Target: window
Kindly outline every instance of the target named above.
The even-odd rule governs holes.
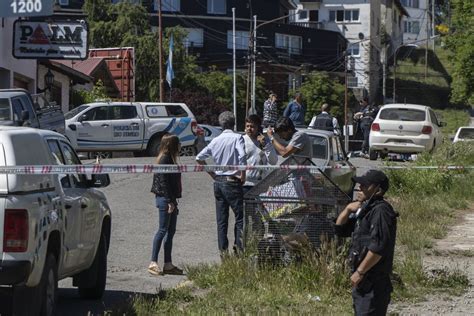
[[[401,1],[403,5],[403,6],[408,7],[415,8],[419,8],[419,0],[403,0]]]
[[[69,0],[59,0],[59,5],[64,5],[65,6],[69,5]]]
[[[418,110],[414,109],[402,108],[386,108],[388,109],[383,109],[381,113],[379,118],[384,120],[407,121],[425,121],[426,115],[425,111]]]
[[[63,154],[64,162],[67,165],[81,165],[81,162],[72,148],[67,144],[61,141],[60,143],[62,154]],[[74,187],[80,188],[84,188],[87,187],[87,179],[85,175],[83,174],[70,174],[71,178],[74,185]]]
[[[359,20],[359,9],[355,9],[353,10],[333,10],[329,11],[329,19],[330,21],[343,22],[358,22]]]
[[[83,120],[88,121],[94,121],[107,120],[107,114],[108,106],[100,106],[102,107],[97,107],[92,109],[88,111],[84,114],[87,117]]]
[[[430,114],[431,121],[434,125],[439,126],[438,120],[435,113],[431,110],[429,110],[429,114]]]
[[[287,49],[290,54],[301,54],[302,46],[302,38],[299,36],[289,35],[285,34],[275,33],[275,46],[276,48],[280,48]]]
[[[309,13],[309,21],[314,22],[318,22],[319,20],[319,11],[317,10],[310,10]]]
[[[185,31],[187,31],[187,34],[184,40],[184,43],[185,47],[203,47],[203,29],[197,28],[185,28]]]
[[[347,50],[349,55],[354,56],[360,56],[360,43],[352,43],[351,45],[350,43]]]
[[[308,11],[306,10],[299,10],[298,13],[299,20],[306,20],[308,17]]]
[[[167,114],[170,117],[187,117],[188,115],[188,114],[181,106],[177,105],[167,105],[165,106]]]
[[[63,165],[65,164],[63,155],[62,155],[58,142],[55,140],[49,140],[47,141],[53,160],[53,164],[58,165]],[[63,188],[70,188],[71,186],[70,179],[68,174],[58,174],[59,180]]]
[[[0,100],[0,120],[11,120],[10,107],[9,99],[3,98],[1,99]]]
[[[212,14],[226,14],[226,0],[207,0],[207,13]]]
[[[404,21],[404,32],[406,33],[419,34],[420,32],[420,23],[417,21]]]
[[[312,141],[312,153],[313,153],[312,157],[316,159],[322,159],[327,160],[328,156],[327,152],[328,150],[328,142],[326,138],[318,136],[310,136]]]
[[[137,117],[137,113],[136,108],[135,106],[113,106],[109,108],[109,112],[110,111],[108,116],[110,120],[119,120],[132,119]]]
[[[333,137],[331,138],[332,142],[332,150],[333,160],[336,161],[343,161],[345,157],[344,156],[344,155],[341,144],[338,138],[337,137]]]
[[[165,108],[161,105],[148,105],[147,107],[146,105],[146,110],[148,117],[154,118],[157,117],[166,117],[167,115]]]
[[[162,2],[162,11],[164,11],[175,12],[180,11],[180,0],[161,0]],[[154,7],[155,11],[158,11],[159,9],[159,0],[155,0],[154,3]]]
[[[249,46],[249,32],[241,31],[236,31],[236,49],[243,50],[247,50]],[[232,31],[228,31],[227,34],[227,46],[228,50],[233,48],[233,44]]]

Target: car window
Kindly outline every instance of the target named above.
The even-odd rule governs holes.
[[[167,113],[165,107],[161,105],[148,105],[147,107],[146,105],[146,110],[148,117],[166,117],[167,115]]]
[[[64,159],[66,165],[80,165],[81,163],[79,159],[74,151],[70,145],[69,145],[64,142],[60,142],[61,149]],[[84,174],[73,174],[69,176],[71,176],[72,182],[74,187],[82,188],[87,187],[87,180]]]
[[[474,129],[472,128],[462,128],[459,133],[458,138],[467,139],[474,139]]]
[[[379,118],[384,120],[407,121],[425,121],[426,117],[426,111],[407,108],[386,108],[381,111]]]
[[[89,107],[90,106],[84,105],[82,105],[78,107],[73,109],[65,114],[65,119],[70,119],[75,116],[79,113],[83,111]]]
[[[439,125],[438,120],[435,113],[431,110],[429,110],[429,112],[431,120],[432,123],[437,126]]]
[[[10,109],[9,99],[5,98],[1,98],[0,101],[0,120],[11,120],[11,116]]]
[[[136,108],[135,106],[111,106],[109,110],[109,117],[111,120],[115,120],[132,119],[137,117],[137,113]]]
[[[313,158],[322,159],[327,159],[328,155],[328,142],[326,138],[318,136],[309,136],[311,137],[312,145]]]
[[[341,144],[338,138],[336,137],[332,137],[332,142],[333,160],[336,161],[340,161],[344,160],[344,156]]]
[[[203,128],[205,133],[205,137],[207,137],[211,136],[212,133],[211,133],[210,129],[209,129],[205,127],[201,127]]]
[[[50,151],[51,155],[53,159],[53,163],[56,165],[64,165],[65,163],[64,158],[61,152],[61,150],[57,141],[55,140],[49,140],[47,141]],[[58,176],[60,181],[63,188],[71,188],[71,184],[70,179],[68,174],[59,174]]]
[[[94,121],[107,120],[107,116],[108,106],[99,106],[101,107],[96,107],[91,109],[84,114],[86,117],[85,121]]]
[[[35,116],[35,114],[32,107],[28,105],[32,104],[31,103],[31,100],[26,95],[22,95],[18,98],[20,98],[20,102],[22,103],[23,107],[23,109],[27,110],[29,113],[29,118],[30,120],[34,118]]]
[[[13,98],[12,101],[12,107],[15,121],[19,121],[21,118],[21,114],[23,110],[23,106],[19,99],[17,98]]]
[[[181,106],[177,105],[167,105],[165,106],[167,113],[167,115],[171,117],[187,117],[188,115],[187,113]]]

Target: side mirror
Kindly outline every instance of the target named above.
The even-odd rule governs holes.
[[[22,110],[21,113],[21,120],[24,121],[28,120],[29,118],[29,112],[26,110]]]
[[[90,181],[89,179],[89,186],[92,187],[98,188],[107,187],[110,183],[110,178],[108,174],[92,174],[91,179]]]
[[[86,114],[81,115],[78,119],[78,122],[82,122],[81,123],[84,121],[87,121],[88,117]]]
[[[439,127],[443,127],[447,126],[447,123],[442,121],[439,122]]]

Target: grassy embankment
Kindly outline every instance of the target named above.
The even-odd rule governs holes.
[[[130,314],[145,315],[158,313],[175,314],[254,314],[258,313],[333,314],[351,314],[351,299],[347,268],[345,260],[347,249],[338,248],[333,245],[327,245],[317,254],[309,254],[302,264],[283,267],[258,267],[249,256],[227,258],[222,264],[191,266],[185,267],[192,284],[168,291],[164,291],[153,297],[137,297],[130,310]],[[448,228],[454,221],[458,210],[468,208],[474,197],[474,185],[472,181],[472,171],[416,170],[390,171],[391,187],[388,196],[396,209],[400,213],[397,240],[396,259],[394,270],[395,300],[408,301],[419,299],[425,294],[440,291],[456,294],[464,290],[468,283],[466,276],[459,270],[435,273],[426,271],[423,267],[422,257],[425,251],[433,246],[433,240],[445,236]],[[421,155],[414,165],[444,165],[453,164],[474,165],[474,148],[465,144],[452,145],[446,141],[434,155]],[[456,129],[452,124],[464,125],[468,118],[466,114],[447,111],[443,119],[449,123],[445,131]],[[459,124],[459,116],[464,123]]]

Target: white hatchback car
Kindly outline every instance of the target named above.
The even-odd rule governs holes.
[[[462,127],[459,127],[457,131],[453,140],[453,143],[460,142],[474,142],[474,126],[466,126]]]
[[[439,122],[437,117],[433,110],[428,106],[409,104],[390,104],[382,106],[379,111],[376,118],[372,124],[370,133],[369,142],[370,147],[369,156],[371,160],[375,160],[379,154],[383,158],[389,153],[419,153],[425,151],[431,151],[442,142],[442,135],[440,127],[445,126],[445,122]]]

